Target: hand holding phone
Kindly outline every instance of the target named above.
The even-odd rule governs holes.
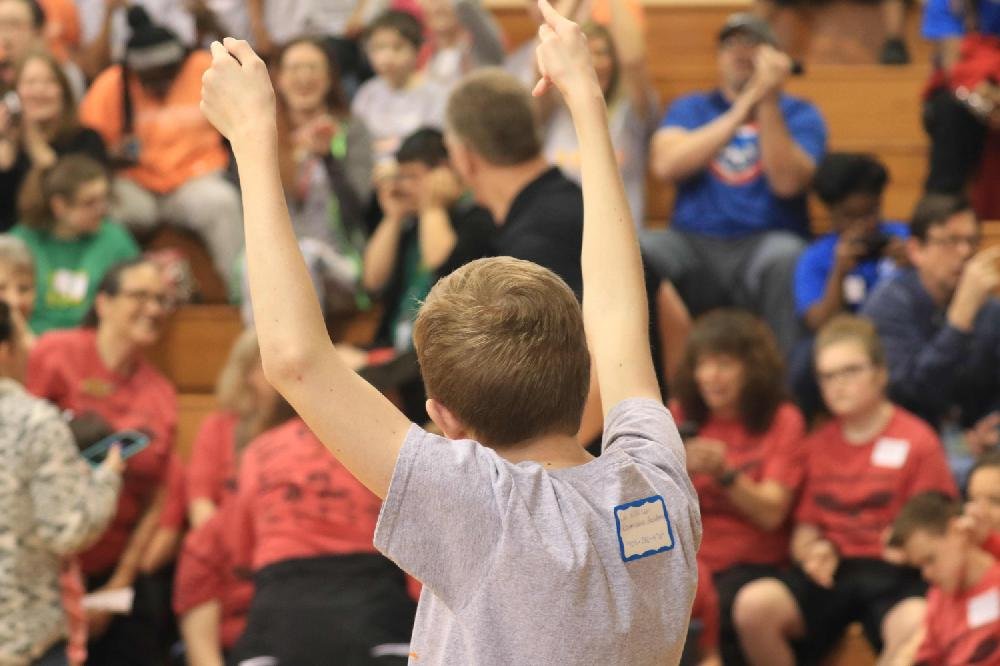
[[[109,467],[119,466],[123,467],[123,461],[137,454],[149,445],[150,437],[142,431],[128,430],[114,433],[106,437],[84,450],[82,454],[95,468],[106,463]]]

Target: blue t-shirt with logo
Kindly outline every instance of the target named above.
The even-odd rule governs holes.
[[[806,193],[790,198],[780,198],[772,192],[763,171],[757,124],[751,121],[741,126],[731,140],[714,158],[706,169],[678,184],[672,227],[684,231],[724,237],[735,237],[768,230],[789,230],[803,235],[809,233]],[[825,152],[827,133],[825,123],[817,108],[806,101],[782,95],[780,105],[785,122],[793,139],[814,161],[819,162]],[[689,95],[678,99],[669,108],[661,124],[661,128],[678,127],[688,130],[698,129],[728,111],[731,105],[719,91]]]
[[[806,248],[800,256],[797,265],[794,284],[794,292],[796,312],[800,317],[805,315],[809,308],[823,297],[828,278],[834,266],[836,246],[840,238],[840,234],[832,233],[820,238]],[[867,298],[877,283],[895,273],[898,267],[891,259],[881,258],[860,263],[844,278],[842,286],[845,306],[852,312],[857,311]],[[884,222],[878,226],[883,234],[892,237],[907,238],[910,230],[906,224],[897,222]]]
[[[953,0],[928,0],[925,7],[922,29],[923,36],[929,39],[942,39],[961,36],[966,33],[964,4]],[[981,0],[977,3],[978,25],[978,32],[988,35],[1000,36],[1000,0]]]

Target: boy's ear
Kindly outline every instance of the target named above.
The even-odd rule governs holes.
[[[431,397],[426,402],[426,410],[431,419],[448,439],[464,439],[469,438],[469,431],[461,421],[445,406]]]

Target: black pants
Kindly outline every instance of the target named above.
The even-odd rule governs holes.
[[[356,666],[406,664],[416,605],[407,595],[404,575],[390,561],[376,554],[360,554],[283,561],[266,567],[255,574],[255,594],[249,611],[247,627],[233,649],[229,663],[235,665],[245,660],[259,658],[277,666]]]
[[[170,604],[173,574],[173,567],[166,567],[161,571],[148,575],[139,575],[133,584],[135,595],[131,613],[127,615],[115,615],[104,634],[91,640],[88,645],[87,666],[158,666],[166,661],[170,647],[176,639],[177,632]],[[92,591],[104,585],[111,576],[109,574],[87,578],[87,589]]]
[[[934,93],[925,103],[924,124],[931,140],[929,171],[925,185],[925,191],[955,194],[963,192],[980,163],[987,134],[987,126],[977,118],[947,90],[941,89]]]

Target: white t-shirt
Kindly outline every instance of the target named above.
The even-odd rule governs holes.
[[[584,465],[548,471],[534,461],[513,464],[473,440],[451,441],[412,426],[402,447],[376,529],[375,547],[424,584],[410,647],[412,664],[488,664],[660,666],[679,663],[697,581],[696,554],[702,537],[698,500],[686,470],[684,449],[670,413],[659,401],[632,398],[617,405],[607,416],[602,456]]]
[[[403,139],[422,127],[431,127],[440,129],[443,125],[447,92],[436,84],[426,80],[402,89],[391,88],[382,77],[375,77],[364,83],[354,97],[351,108],[352,115],[363,121],[372,137],[373,152],[376,164],[393,159]]]

